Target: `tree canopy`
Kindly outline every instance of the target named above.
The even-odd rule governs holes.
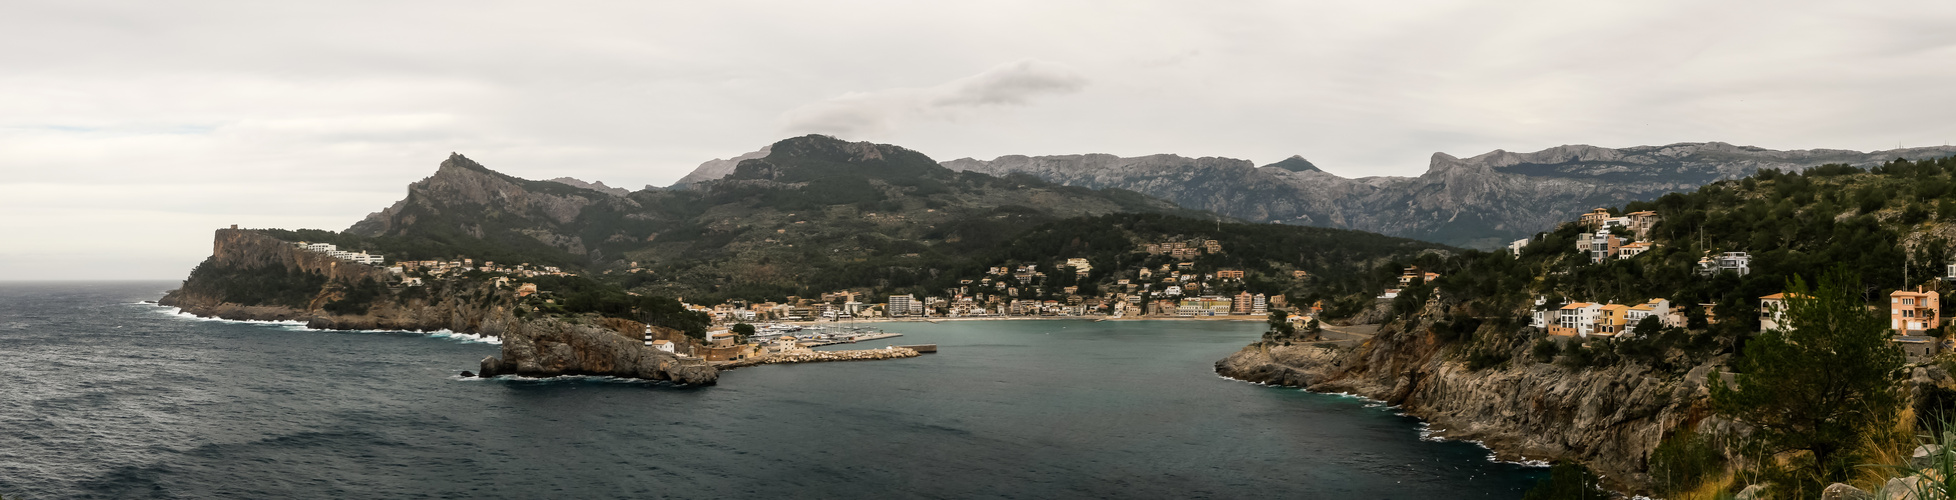
[[[1863,300],[1858,286],[1861,278],[1839,267],[1825,275],[1812,288],[1797,274],[1787,282],[1783,328],[1768,330],[1745,344],[1742,372],[1736,375],[1737,387],[1728,387],[1721,381],[1711,386],[1714,411],[1756,427],[1759,440],[1772,452],[1805,451],[1811,454],[1803,465],[1818,484],[1844,480],[1857,460],[1852,453],[1867,430],[1892,427],[1902,401],[1895,378],[1904,356],[1890,341],[1885,317]]]

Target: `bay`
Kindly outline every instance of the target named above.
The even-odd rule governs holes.
[[[884,324],[906,336],[868,345],[937,343],[942,353],[901,360],[752,367],[723,373],[719,386],[696,388],[599,378],[467,380],[456,375],[500,347],[463,338],[422,333],[314,331],[291,325],[213,321],[182,317],[151,304],[172,282],[0,283],[0,489],[7,498],[746,498],[761,497],[1234,498],[1254,495],[1293,498],[1518,498],[1544,470],[1490,461],[1476,444],[1419,440],[1418,422],[1370,401],[1229,381],[1213,374],[1212,363],[1258,337],[1256,322],[1182,321],[971,321]]]

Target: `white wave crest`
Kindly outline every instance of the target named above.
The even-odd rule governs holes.
[[[458,333],[445,329],[428,334],[430,337],[441,338],[468,343],[480,343],[498,345],[503,343],[501,339],[497,336],[462,333]]]
[[[310,328],[306,322],[294,320],[235,320],[212,317],[202,317],[184,311],[180,308],[149,303],[137,303],[154,307],[157,312],[180,319],[198,321],[275,326],[282,330],[298,332],[317,332],[328,331],[393,334],[421,334],[431,338],[437,338],[467,343],[478,343],[498,345],[502,344],[501,338],[495,336],[463,333],[459,333],[446,329],[429,332],[378,329],[364,330],[338,330]]]

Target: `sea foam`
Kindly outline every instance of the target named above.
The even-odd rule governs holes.
[[[463,333],[459,333],[446,329],[429,332],[375,329],[367,330],[335,330],[310,328],[306,322],[294,320],[237,320],[199,316],[183,311],[180,307],[163,306],[152,303],[138,303],[156,308],[156,312],[168,315],[174,318],[197,321],[260,325],[277,327],[281,330],[299,332],[347,332],[389,334],[410,334],[465,343],[477,343],[497,345],[502,344],[502,340],[496,336]]]

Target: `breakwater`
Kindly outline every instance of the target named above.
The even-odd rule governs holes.
[[[767,364],[802,363],[894,359],[916,357],[920,355],[917,351],[906,348],[887,348],[885,349],[826,351],[801,351],[773,354],[727,363],[720,366],[721,370]]]

